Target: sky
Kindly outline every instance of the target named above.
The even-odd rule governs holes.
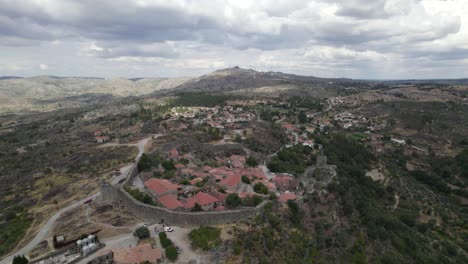
[[[0,0],[0,75],[29,76],[37,75],[115,77],[161,77],[198,76],[219,69],[236,66],[263,71],[277,71],[322,77],[342,77],[364,79],[401,79],[468,78],[468,0],[257,0],[253,1],[237,0],[13,0]]]

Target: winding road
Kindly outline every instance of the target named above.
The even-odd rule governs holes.
[[[53,228],[55,223],[60,216],[64,213],[72,210],[82,205],[86,201],[90,199],[94,199],[100,196],[100,191],[96,193],[91,195],[65,207],[56,212],[40,229],[36,236],[26,245],[22,248],[15,252],[7,256],[0,261],[0,264],[10,264],[13,260],[14,256],[19,255],[26,255],[36,246],[41,242],[45,240],[49,231]],[[122,168],[121,169],[121,175],[113,179],[112,183],[115,184],[123,178],[127,177],[132,167],[136,165],[139,160],[144,152],[145,146],[152,137],[140,140],[137,144],[109,144],[103,145],[104,147],[109,146],[133,146],[138,148],[138,154],[135,159],[135,163],[130,164]],[[152,138],[156,138],[160,136],[159,133]]]

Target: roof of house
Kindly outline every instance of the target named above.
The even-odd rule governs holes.
[[[145,261],[148,261],[152,263],[162,259],[162,250],[153,248],[150,244],[143,244],[138,246],[129,248],[115,248],[102,250],[97,253],[97,256],[102,256],[109,253],[111,250],[113,253],[114,263],[121,264],[141,263]]]
[[[291,176],[282,174],[279,174],[273,178],[272,181],[278,186],[289,186],[290,183],[296,180],[295,179],[295,178]]]
[[[158,201],[165,207],[169,209],[173,210],[180,207],[184,207],[184,205],[178,200],[176,195],[168,194],[158,198]]]
[[[218,199],[214,197],[209,194],[203,192],[199,192],[194,196],[192,198],[197,201],[196,202],[202,206],[205,205],[215,203],[219,201]]]
[[[178,163],[173,166],[177,169],[181,169],[185,168],[185,165]]]
[[[239,184],[241,183],[241,174],[239,173],[234,173],[227,176],[225,177],[227,178],[222,179],[221,182],[222,185],[225,185],[231,188],[235,187]]]
[[[183,187],[179,185],[171,183],[171,182],[165,179],[163,179],[151,178],[144,183],[145,187],[149,189],[159,196],[168,193],[166,192],[174,191]]]
[[[177,159],[179,154],[177,150],[177,148],[176,150],[175,148],[171,150],[170,153],[169,158],[172,159]]]
[[[297,196],[295,194],[291,193],[283,193],[278,199],[278,201],[283,202],[285,202],[289,200],[293,200],[297,199]]]

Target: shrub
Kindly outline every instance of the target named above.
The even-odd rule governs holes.
[[[197,203],[195,203],[193,208],[190,210],[195,212],[199,211],[203,211],[202,207]]]
[[[16,256],[13,258],[13,262],[11,263],[16,264],[26,264],[30,261],[24,256],[25,255],[19,256],[20,255]]]
[[[171,160],[166,160],[161,163],[163,164],[161,164],[163,168],[167,171],[176,170],[175,165],[174,167],[174,162]]]
[[[246,159],[246,164],[251,167],[256,167],[258,164],[257,160],[254,157],[250,156]]]
[[[168,239],[166,233],[164,232],[162,232],[158,234],[160,241],[163,248],[166,248],[174,244],[172,242],[169,238]]]
[[[257,193],[264,194],[268,194],[268,189],[263,183],[259,182],[254,185],[254,191]]]
[[[178,256],[177,251],[174,245],[171,245],[167,247],[166,246],[165,251],[166,256],[170,261],[174,261],[176,260]]]
[[[251,197],[246,197],[243,199],[242,200],[242,204],[245,206],[256,206],[262,202],[263,201],[262,197],[258,196],[259,195],[255,195]]]
[[[251,182],[249,178],[245,175],[242,175],[241,179],[243,183],[250,184]]]
[[[140,226],[142,227],[138,227],[133,234],[134,236],[140,238],[138,239],[142,239],[150,237],[150,232],[148,228],[146,227]]]
[[[200,248],[204,250],[208,250],[213,248],[217,246],[221,243],[220,239],[220,235],[221,231],[217,228],[207,226],[203,226],[203,227],[198,228],[191,231],[189,235],[190,241],[191,239],[192,246],[196,248]]]
[[[239,206],[241,204],[241,200],[238,195],[239,194],[233,193],[231,194],[229,194],[226,199],[226,205],[233,208]]]

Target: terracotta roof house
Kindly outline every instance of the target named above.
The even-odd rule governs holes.
[[[168,194],[158,198],[158,201],[165,207],[169,209],[174,210],[178,208],[182,208],[185,206],[177,199],[177,195],[169,194]]]
[[[177,150],[178,149],[173,148],[175,149],[172,149],[169,153],[169,159],[178,159],[179,155],[179,154]]]
[[[178,190],[182,190],[182,186],[177,184],[174,184],[169,181],[165,179],[163,179],[151,178],[144,183],[145,187],[149,190],[157,197],[164,196],[162,195],[168,194],[172,194],[176,195]]]
[[[296,126],[295,125],[286,123],[287,124],[283,124],[282,127],[285,130],[289,132],[295,131],[296,130]]]
[[[95,139],[96,142],[99,143],[104,143],[110,140],[111,139],[107,136],[96,136]]]
[[[113,263],[118,264],[132,264],[145,262],[154,263],[158,263],[163,260],[162,255],[162,250],[153,248],[150,244],[144,244],[135,247],[129,248],[115,248],[102,250],[97,253],[97,259],[102,256],[106,255],[110,255],[113,260]]]
[[[240,186],[242,182],[241,181],[241,174],[239,173],[232,173],[221,180],[220,183],[222,187],[231,191],[233,191],[237,190]]]
[[[184,167],[186,166],[180,163],[178,163],[174,165],[175,168],[179,170],[186,168]]]
[[[293,191],[297,190],[298,184],[299,186],[299,181],[292,176],[287,175],[283,174],[279,174],[272,178],[272,182],[276,185],[277,190],[282,192],[287,191]]]
[[[184,205],[183,203],[184,208],[189,209],[193,208],[197,202],[200,206],[201,206],[203,210],[211,210],[222,203],[223,201],[207,193],[202,192],[198,192],[197,194],[185,200]]]

